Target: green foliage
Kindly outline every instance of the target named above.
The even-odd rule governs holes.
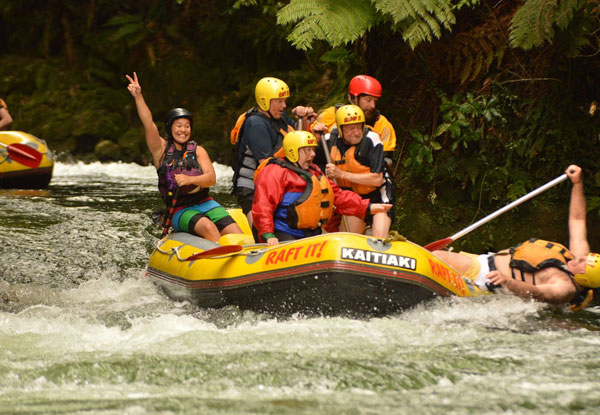
[[[298,48],[304,50],[310,49],[313,40],[325,40],[334,47],[350,42],[363,35],[370,29],[376,18],[374,10],[369,0],[291,0],[289,4],[283,7],[277,14],[277,22],[282,25],[299,21],[293,29],[288,37],[291,43]]]
[[[517,10],[512,20],[510,38],[511,47],[517,47],[527,50],[541,46],[548,42],[552,43],[557,35],[557,31],[565,33],[562,37],[563,48],[567,55],[573,57],[578,55],[583,47],[589,44],[589,39],[598,28],[597,18],[599,13],[597,3],[594,8],[593,2],[584,0],[527,0],[523,6]]]
[[[404,1],[392,0],[374,0],[373,2],[378,11],[385,15],[391,16],[394,24],[398,25],[403,38],[413,50],[419,44],[423,42],[431,42],[434,38],[438,39],[442,37],[443,29],[451,30],[451,27],[456,21],[453,11],[453,5],[451,0],[408,0]],[[467,5],[464,1],[461,6]]]
[[[430,182],[434,176],[433,162],[434,164],[433,152],[440,149],[441,145],[435,139],[435,137],[429,134],[424,134],[415,129],[411,129],[410,134],[414,140],[408,147],[408,155],[404,160],[404,167],[408,168],[412,168],[415,173],[423,175],[425,181]]]
[[[422,133],[416,130],[409,131],[413,139],[408,148],[408,153],[404,161],[404,166],[413,168],[423,181],[430,182],[439,174],[464,184],[468,179],[474,184],[485,171],[487,167],[486,155],[481,153],[487,141],[494,140],[493,134],[490,138],[488,129],[489,125],[499,125],[506,122],[499,108],[499,99],[495,96],[487,97],[483,95],[465,94],[457,93],[450,99],[440,92],[441,103],[440,108],[440,118],[442,122],[436,126],[432,133]],[[434,160],[434,151],[446,149],[441,153],[439,163]],[[470,161],[458,168],[457,161],[462,158]]]
[[[452,0],[291,0],[289,5],[282,8],[278,14],[278,24],[297,23],[288,38],[293,45],[303,50],[309,49],[315,40],[324,40],[334,47],[342,45],[360,38],[374,25],[385,19],[391,20],[395,30],[401,33],[403,38],[413,49],[421,43],[441,38],[444,30],[450,30],[456,20],[453,10],[465,7],[474,7],[480,2],[464,0],[455,5]]]

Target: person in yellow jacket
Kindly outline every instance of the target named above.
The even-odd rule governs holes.
[[[457,253],[440,250],[432,252],[464,275],[470,278],[482,289],[492,291],[500,288],[505,289],[521,297],[556,304],[570,303],[573,310],[581,308],[591,301],[594,293],[589,288],[600,288],[600,255],[591,252],[587,238],[586,221],[586,206],[580,167],[572,165],[565,170],[573,185],[571,193],[568,224],[569,228],[569,249],[558,243],[533,239],[524,242],[513,248],[495,253],[477,255],[464,252]]]
[[[357,75],[349,82],[348,99],[349,103],[360,107],[366,118],[366,124],[375,132],[380,136],[383,146],[385,160],[391,168],[393,155],[396,147],[396,134],[391,122],[376,109],[376,103],[382,95],[382,86],[378,80],[368,75]],[[344,104],[338,104],[327,108],[320,113],[315,124],[320,123],[324,123],[329,133],[336,123],[335,112]]]
[[[8,110],[8,108],[4,100],[0,98],[0,130],[2,130],[6,128],[12,124],[13,120]]]

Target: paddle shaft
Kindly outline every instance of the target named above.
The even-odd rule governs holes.
[[[320,140],[321,143],[324,151],[327,164],[333,164],[331,158],[324,134],[323,135]],[[345,230],[349,232],[349,225],[347,219],[344,215],[342,215],[342,219],[345,229]],[[333,182],[337,184],[337,182],[334,177]]]
[[[498,216],[515,207],[530,199],[552,187],[562,182],[569,177],[565,174],[564,174],[536,189],[516,200],[504,207],[483,218],[475,223],[451,236],[450,238],[454,240],[465,235],[473,230],[490,221]]]
[[[175,205],[176,205],[180,190],[180,187],[176,187],[175,193],[171,201],[171,205],[167,213],[167,217],[165,218],[165,222],[163,228],[162,234],[161,236],[163,237],[167,235],[171,226],[173,214],[174,213]]]

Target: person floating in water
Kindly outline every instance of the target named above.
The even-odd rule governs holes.
[[[554,304],[571,303],[573,310],[581,308],[591,301],[594,293],[589,288],[600,287],[600,254],[592,253],[587,239],[586,218],[586,209],[581,168],[573,164],[565,170],[573,185],[571,193],[568,224],[569,228],[569,249],[558,243],[536,239],[531,239],[507,250],[480,255],[463,252],[457,253],[440,250],[433,251],[434,254],[452,266],[464,276],[472,278],[479,287],[485,290],[505,289],[523,298],[532,299]]]

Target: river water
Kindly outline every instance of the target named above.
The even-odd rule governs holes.
[[[0,414],[412,414],[600,414],[600,306],[573,313],[504,295],[478,299],[442,299],[392,317],[359,320],[339,317],[304,318],[300,315],[285,319],[233,309],[210,310],[171,300],[144,277],[145,265],[160,232],[150,221],[151,212],[159,207],[154,168],[128,164],[58,164],[48,191],[0,191]],[[232,169],[217,164],[216,198],[226,205],[233,204],[226,192]]]

